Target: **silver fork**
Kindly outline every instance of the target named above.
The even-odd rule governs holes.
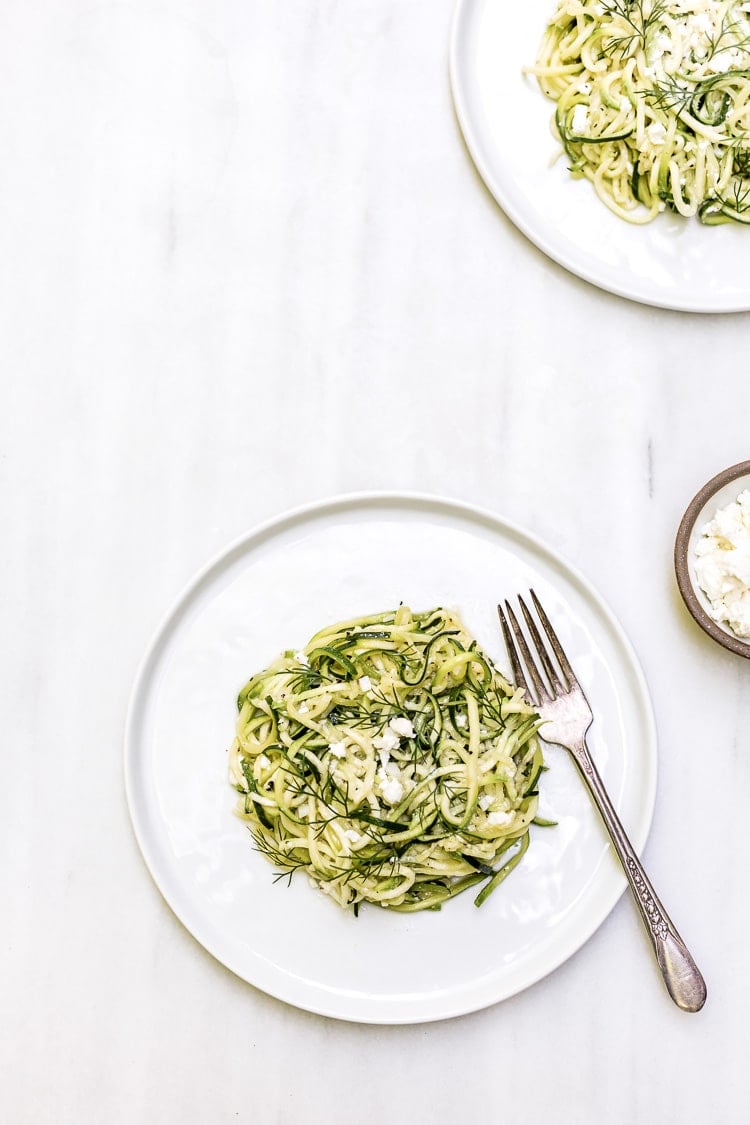
[[[499,618],[517,686],[522,686],[528,699],[543,721],[538,734],[545,742],[561,746],[571,753],[595,802],[623,868],[649,937],[668,992],[679,1008],[691,1012],[699,1011],[705,1002],[707,992],[705,982],[692,957],[656,894],[628,838],[587,748],[585,736],[593,721],[592,711],[544,609],[532,589],[530,596],[549,645],[543,640],[533,616],[521,597],[518,601],[536,655],[535,659],[510,604],[505,601],[505,610],[498,604]],[[550,647],[558,666],[550,655]]]

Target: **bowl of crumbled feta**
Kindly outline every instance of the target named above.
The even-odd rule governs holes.
[[[683,516],[675,542],[675,567],[677,583],[688,610],[704,631],[726,648],[750,659],[750,461],[744,461],[728,468],[711,479],[694,497]]]

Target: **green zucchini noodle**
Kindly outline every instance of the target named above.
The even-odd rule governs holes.
[[[706,226],[729,222],[750,223],[750,4],[745,0],[560,0],[544,34],[535,65],[524,72],[536,76],[543,93],[557,104],[552,124],[574,177],[589,179],[601,200],[617,215],[633,223],[647,223],[666,209],[687,217],[697,215]]]
[[[485,883],[475,900],[479,906],[520,860],[529,844],[529,827],[536,815],[542,756],[536,732],[540,721],[521,695],[500,676],[454,614],[441,608],[418,614],[403,605],[394,611],[336,624],[317,633],[302,652],[288,652],[250,680],[239,694],[236,736],[230,752],[230,780],[239,794],[237,814],[247,822],[256,846],[277,867],[278,877],[300,870],[343,908],[365,901],[399,911],[434,909],[466,888]]]

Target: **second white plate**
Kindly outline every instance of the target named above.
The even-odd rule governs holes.
[[[699,222],[665,214],[645,226],[634,226],[616,217],[598,200],[590,183],[572,180],[564,159],[550,163],[560,146],[549,131],[555,105],[543,96],[534,78],[524,78],[523,67],[534,63],[547,22],[555,9],[555,0],[458,0],[453,26],[450,63],[454,103],[466,144],[484,181],[510,219],[540,249],[571,272],[610,292],[655,306],[698,312],[730,312],[750,309],[750,282],[747,267],[750,230],[740,226],[703,227]]]
[[[625,881],[575,767],[562,749],[548,749],[539,814],[559,821],[557,828],[535,829],[525,861],[479,910],[469,893],[449,903],[439,913],[401,914],[365,907],[358,918],[341,910],[297,875],[289,886],[273,882],[273,867],[254,850],[245,825],[232,815],[235,797],[227,778],[227,749],[233,737],[237,689],[283,649],[300,647],[324,624],[405,603],[419,610],[441,604],[456,608],[487,653],[507,670],[495,609],[498,600],[534,586],[550,614],[595,710],[590,746],[636,849],[645,843],[653,808],[656,774],[655,732],[648,694],[634,654],[613,617],[586,581],[534,538],[484,512],[428,497],[378,495],[347,497],[298,511],[250,533],[194,580],[169,615],[146,656],[135,687],[126,736],[126,786],[133,823],[144,857],[167,902],[199,942],[239,976],[286,1002],[320,1013],[360,1022],[403,1023],[437,1019],[471,1011],[501,1000],[537,981],[576,951],[598,927],[624,890]]]

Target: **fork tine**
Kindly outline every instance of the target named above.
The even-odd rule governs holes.
[[[545,671],[552,689],[552,694],[556,695],[568,690],[562,682],[549,654],[548,647],[542,639],[535,622],[523,598],[519,596],[518,600],[534,646]]]
[[[530,698],[529,686],[521,663],[518,654],[506,617],[500,604],[497,604],[497,610],[503,634],[505,645],[510,659],[515,685],[523,688],[526,695]]]
[[[524,635],[512,610],[506,599],[505,606],[506,612],[517,644],[523,657],[529,675],[531,679],[540,704],[549,701],[551,697],[544,683],[530,651]]]
[[[567,680],[569,689],[575,686],[579,683],[576,677],[559,640],[542,606],[533,589],[529,591],[535,608],[561,668]]]

